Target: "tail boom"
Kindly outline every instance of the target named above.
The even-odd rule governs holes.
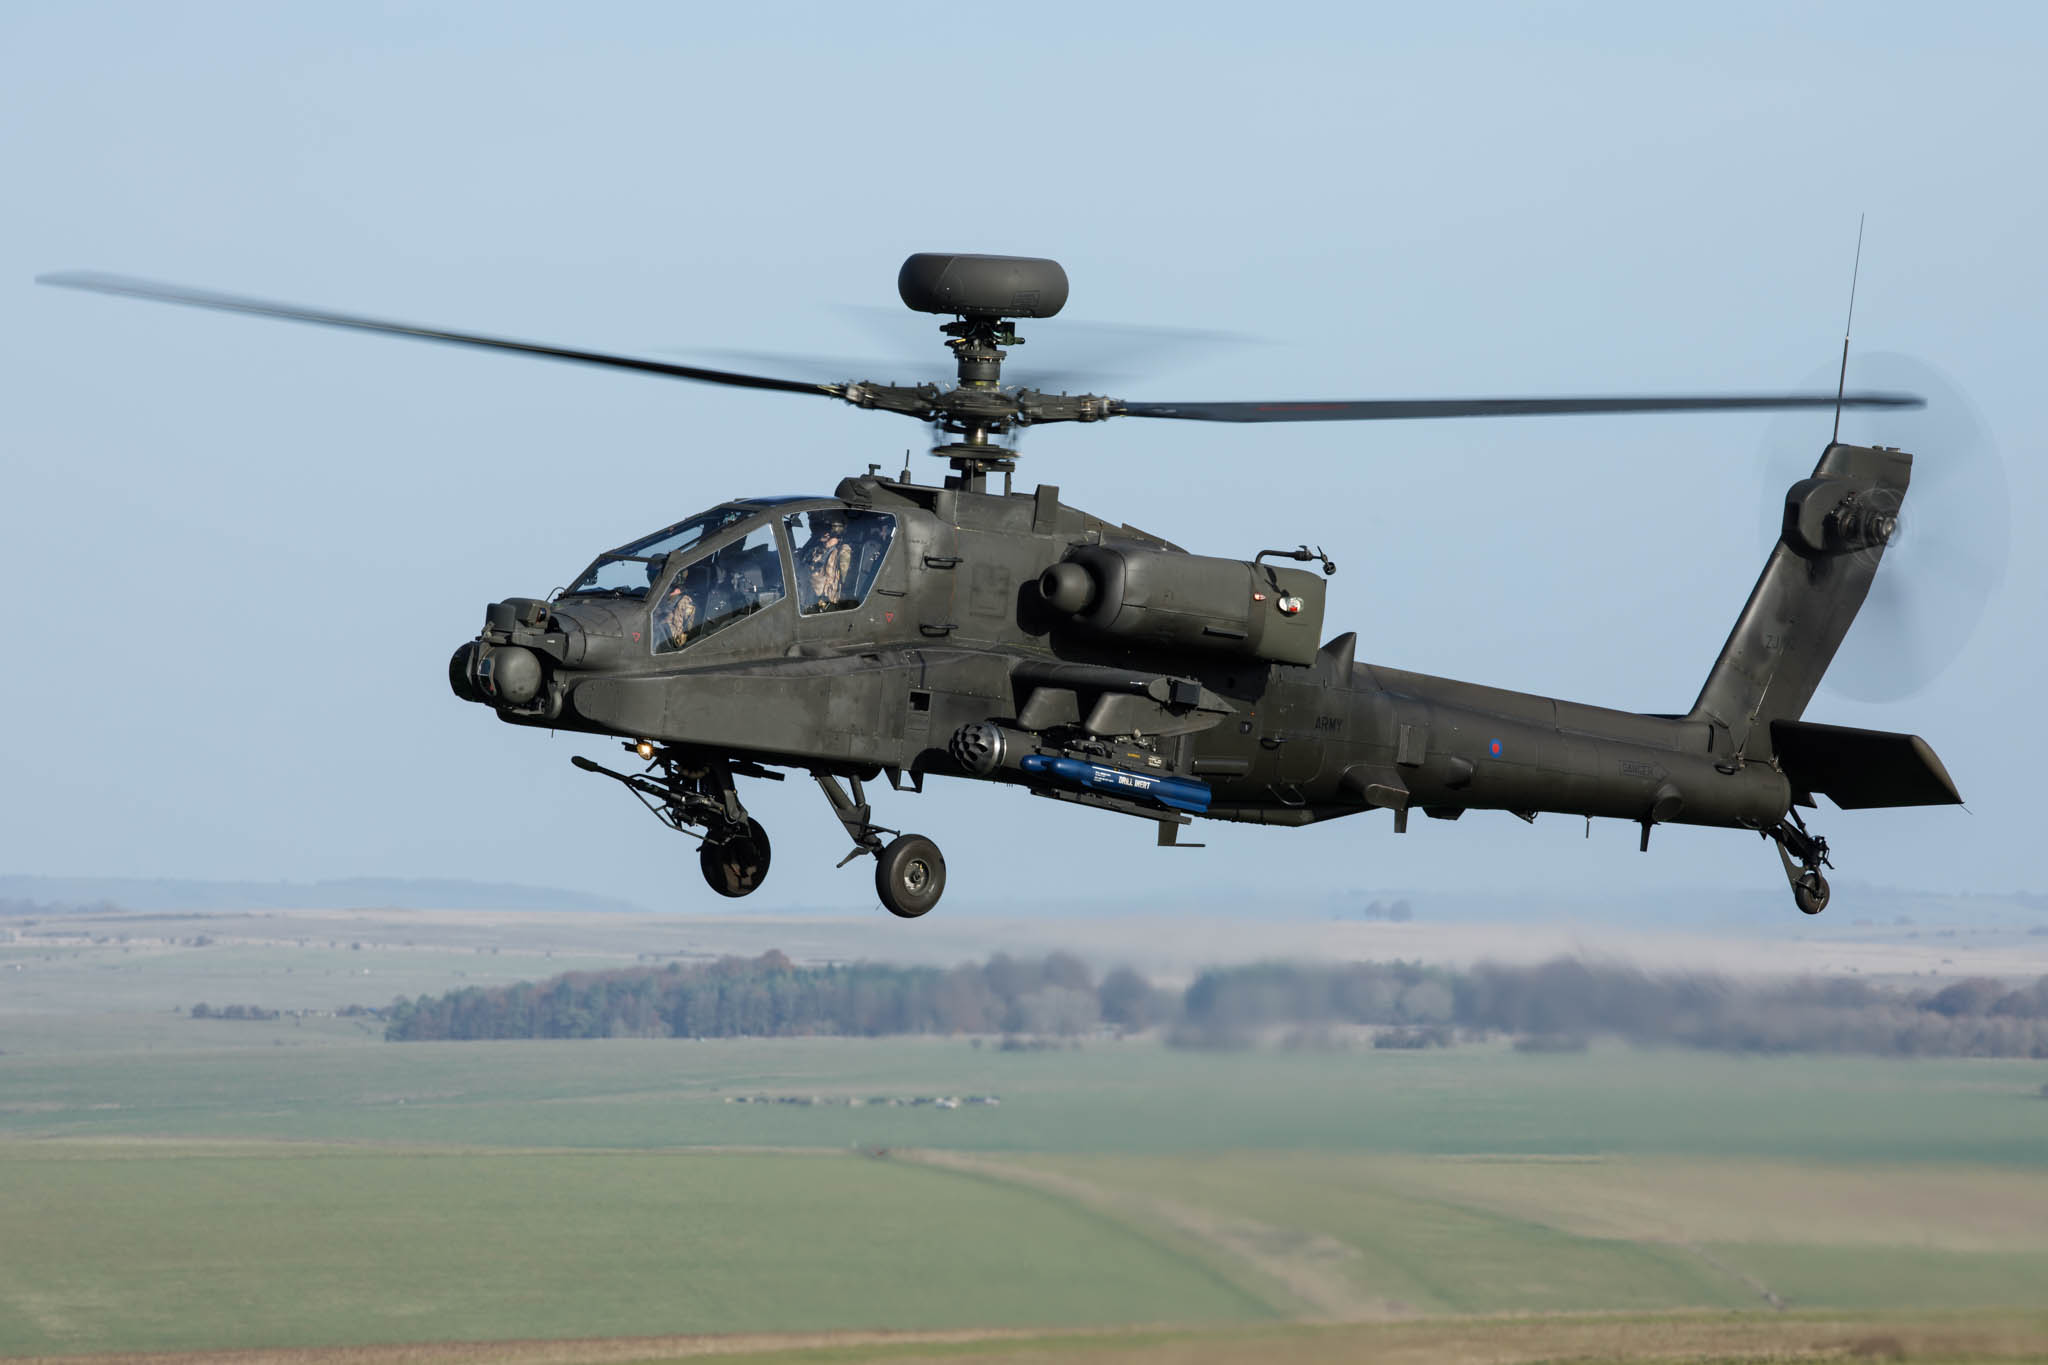
[[[1900,450],[1830,444],[1811,476],[1787,490],[1780,537],[1687,719],[1706,723],[1727,737],[1728,749],[1752,760],[1773,758],[1773,722],[1799,721],[1866,598],[1907,491],[1913,458]]]

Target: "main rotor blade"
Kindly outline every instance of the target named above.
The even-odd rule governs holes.
[[[1187,403],[1117,402],[1113,415],[1184,420],[1234,422],[1274,422],[1388,420],[1535,415],[1636,413],[1771,409],[1832,408],[1838,400],[1834,393],[1799,394],[1606,397],[1558,397],[1278,402],[1201,402]],[[1859,391],[1841,396],[1843,407],[1918,408],[1925,401],[1913,394]]]
[[[447,330],[186,287],[102,272],[72,271],[38,276],[37,283],[190,306],[506,351],[722,385],[834,397],[842,396],[841,386],[773,378]]]
[[[1124,373],[1153,373],[1183,354],[1256,344],[1262,339],[1235,332],[1168,325],[1101,322],[1064,314],[1055,320],[1036,320],[1019,325],[1026,344],[1022,353],[1011,352],[1005,374],[1019,374],[1043,364],[1052,372],[1077,377],[1084,387]],[[938,316],[909,313],[900,307],[847,304],[834,310],[869,334],[884,354],[928,355]],[[1033,387],[1047,387],[1033,379]]]
[[[799,353],[692,347],[656,347],[661,354],[696,356],[745,363],[790,364],[818,373],[887,377],[890,384],[903,383],[906,375],[911,386],[926,384],[943,389],[955,385],[952,360],[941,353],[918,359],[901,358],[891,361]],[[1006,389],[1022,388],[1051,393],[1092,389],[1109,381],[1131,379],[1128,373],[1040,368],[1030,361],[1019,361],[1013,357],[1004,365],[1000,383]]]

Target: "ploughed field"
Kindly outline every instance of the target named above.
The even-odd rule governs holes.
[[[58,990],[43,1009],[0,1013],[0,1355],[272,1349],[304,1362],[352,1345],[492,1341],[489,1355],[408,1346],[405,1359],[655,1360],[719,1349],[795,1359],[1214,1360],[1738,1358],[1785,1352],[1952,1360],[2047,1357],[2048,1238],[2048,1068],[2037,1062],[1737,1057],[1596,1047],[1586,1053],[1524,1054],[1505,1049],[1186,1052],[1143,1039],[1028,1052],[958,1038],[386,1044],[351,1019],[191,1020],[158,1008],[119,1018]],[[164,966],[160,998],[277,1003],[231,972],[193,992]]]

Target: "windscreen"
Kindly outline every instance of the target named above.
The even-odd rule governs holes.
[[[771,524],[761,524],[744,536],[682,566],[654,607],[653,652],[660,654],[683,648],[779,601],[783,595],[782,562]]]
[[[669,527],[599,557],[563,595],[568,596],[606,596],[644,598],[652,581],[658,576],[669,553],[694,546],[716,532],[757,513],[745,508],[722,507]]]
[[[884,512],[831,508],[791,515],[785,519],[796,569],[796,588],[802,615],[853,609],[863,604],[895,535],[896,518]]]

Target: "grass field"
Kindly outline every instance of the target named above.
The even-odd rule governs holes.
[[[145,1145],[28,1144],[0,1148],[7,1234],[0,1308],[0,1346],[13,1353],[327,1344],[431,1338],[475,1339],[849,1327],[1041,1326],[1140,1321],[1215,1322],[1277,1316],[1264,1302],[1196,1261],[1157,1246],[1126,1225],[1025,1188],[852,1155],[371,1151],[260,1145],[238,1149]]]
[[[1624,1051],[1537,1057],[1480,1048],[1437,1053],[1189,1054],[1142,1042],[1014,1054],[953,1040],[318,1046],[0,1060],[0,1354],[841,1328],[1013,1327],[1570,1311],[2022,1308],[2048,1299],[2048,1104],[2033,1096],[2041,1069],[2018,1064],[1753,1061]],[[727,1104],[734,1094],[908,1096],[988,1092],[999,1107]],[[1858,1159],[1814,1159],[1833,1144]]]
[[[556,1339],[462,1358],[456,1347],[408,1346],[406,1359],[653,1360],[721,1350],[795,1360],[1353,1360],[1705,1359],[1810,1352],[1943,1359],[2048,1358],[2042,1321],[2009,1316],[2048,1303],[2048,1065],[2021,1062],[1732,1057],[1607,1049],[1537,1056],[1485,1045],[1439,1051],[1183,1052],[1141,1039],[1027,1053],[956,1039],[387,1044],[359,1020],[193,1021],[172,1004],[376,1000],[347,974],[439,990],[475,971],[536,976],[585,959],[528,942],[515,961],[400,940],[369,948],[230,943],[199,949],[9,944],[25,970],[0,974],[0,1354],[274,1349],[298,1365],[381,1344]],[[998,1095],[995,1106],[884,1105],[873,1100]],[[1494,1316],[1594,1312],[1623,1318],[1494,1320]],[[947,1340],[848,1335],[951,1331]],[[733,1103],[762,1094],[814,1103]]]
[[[1683,1217],[1649,1236],[1587,1236],[1549,1220],[1487,1211],[1461,1192],[1461,1162],[1329,1157],[1302,1167],[1265,1155],[1141,1162],[1126,1158],[963,1159],[956,1154],[586,1153],[331,1148],[317,1145],[41,1142],[0,1146],[7,1240],[0,1262],[0,1350],[11,1355],[153,1350],[312,1349],[409,1341],[635,1337],[680,1333],[1069,1328],[1079,1324],[1363,1321],[1604,1309],[1667,1324],[1667,1315],[1719,1309],[1719,1321],[1830,1319],[1872,1324],[1944,1311],[1952,1327],[2000,1319],[2039,1302],[2048,1277],[2048,1227],[2015,1208],[1998,1250],[1952,1251],[1938,1243],[1970,1232],[1969,1205],[1923,1225],[1933,1246],[1886,1242],[1887,1210],[1834,1202],[1833,1225],[1778,1243],[1695,1243]],[[1780,1185],[1821,1171],[1662,1160],[1611,1165],[1617,1183],[1643,1190],[1761,1178],[1745,1206],[1712,1215],[1770,1220]],[[2040,1184],[2025,1175],[1901,1169],[1868,1172],[1865,1191],[1891,1191],[1893,1211],[1941,1187],[2039,1204]],[[1558,1162],[1491,1162],[1521,1198],[1559,1199],[1547,1178]],[[1229,1339],[1328,1347],[1315,1335]],[[1101,1347],[1107,1359],[1149,1345],[1117,1337]],[[2048,1324],[2038,1324],[2032,1350],[2048,1356]]]
[[[1418,1052],[1190,1053],[1143,1042],[1095,1044],[1082,1051],[1007,1053],[952,1038],[349,1045],[315,1042],[212,1050],[0,1056],[0,1136],[223,1136],[525,1146],[638,1148],[744,1144],[803,1147],[922,1146],[988,1150],[1159,1153],[1270,1149],[1549,1156],[1658,1153],[1868,1161],[1983,1162],[2048,1170],[2048,1104],[2038,1096],[2048,1068],[2028,1061],[1896,1061],[1860,1058],[1751,1058],[1613,1050],[1533,1056],[1494,1046]],[[830,1098],[995,1093],[1000,1107],[957,1109],[730,1105],[726,1098],[755,1092]],[[278,1026],[204,1022],[195,1025],[260,1040]]]
[[[1566,1311],[1594,1306],[1623,1311],[1690,1306],[1859,1308],[2021,1306],[2048,1302],[2048,1181],[2030,1172],[1947,1166],[1833,1166],[1765,1161],[1658,1157],[1573,1161],[1241,1153],[1215,1157],[1034,1157],[1021,1164],[1099,1190],[1139,1221],[1192,1208],[1219,1225],[1265,1230],[1259,1245],[1323,1296],[1328,1315]]]

